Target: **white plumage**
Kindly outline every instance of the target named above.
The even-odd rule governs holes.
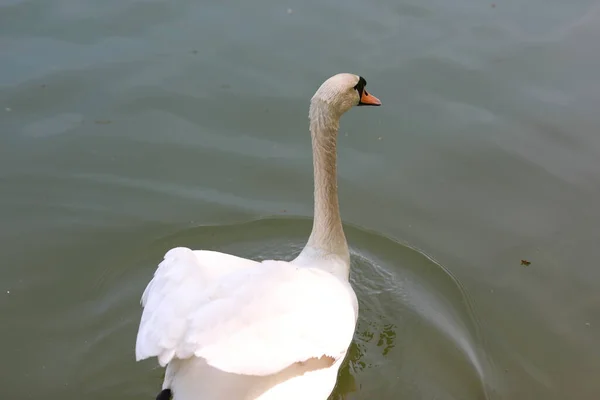
[[[260,263],[224,254],[178,248],[168,251],[142,298],[144,309],[136,347],[137,359],[156,356],[163,367],[174,358],[185,359],[194,356],[203,358],[211,366],[230,373],[262,376],[276,373],[295,363],[326,356],[336,360],[343,357],[352,338],[356,320],[355,297],[350,287],[331,274],[318,268],[303,268],[284,261],[265,261]],[[216,274],[212,271],[221,269],[222,273]]]
[[[168,251],[142,296],[143,312],[136,343],[136,360],[157,357],[161,366],[167,366],[163,389],[171,389],[175,400],[291,400],[296,399],[325,400],[335,385],[338,370],[352,340],[358,313],[357,299],[348,281],[349,255],[339,216],[335,170],[335,140],[339,116],[361,100],[379,101],[366,93],[359,77],[349,74],[339,74],[325,81],[311,102],[311,121],[318,121],[317,125],[311,124],[315,157],[315,221],[309,242],[298,258],[290,262],[272,260],[259,262],[212,251],[195,251],[180,247]]]

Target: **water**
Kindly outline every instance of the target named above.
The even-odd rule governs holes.
[[[309,98],[324,79],[338,72],[355,72],[367,78],[369,91],[383,100],[384,107],[352,110],[342,121],[339,148],[341,207],[352,252],[352,276],[362,311],[351,353],[332,399],[597,399],[600,393],[600,280],[598,236],[600,193],[600,80],[600,4],[592,1],[437,1],[269,1],[213,3],[149,0],[4,0],[0,2],[0,252],[4,261],[0,274],[0,340],[4,362],[0,382],[5,397],[23,399],[150,399],[159,391],[162,373],[153,360],[135,364],[133,350],[140,314],[139,297],[166,249],[180,245],[224,251],[251,258],[291,258],[302,248],[310,230],[312,177],[307,115]]]

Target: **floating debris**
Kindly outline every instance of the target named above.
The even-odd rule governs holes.
[[[521,265],[524,266],[528,266],[532,263],[530,261],[522,259],[521,261]]]

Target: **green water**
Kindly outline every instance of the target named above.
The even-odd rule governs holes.
[[[593,1],[540,1],[431,0],[206,2],[147,0],[0,0],[0,293],[1,392],[10,399],[153,399],[160,387],[162,372],[153,359],[136,364],[133,351],[141,310],[138,299],[166,250],[175,246],[212,249],[257,259],[294,257],[306,242],[312,213],[312,168],[308,127],[308,100],[323,80],[338,72],[354,72],[367,78],[369,91],[384,101],[382,108],[353,110],[343,118],[339,140],[339,182],[342,212],[352,253],[352,278],[361,306],[359,328],[332,399],[597,399],[600,395],[600,231],[600,4]]]

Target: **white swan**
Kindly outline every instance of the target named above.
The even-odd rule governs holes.
[[[326,400],[334,388],[338,371],[353,337],[358,313],[357,298],[348,280],[350,263],[349,253],[339,212],[336,173],[336,143],[340,116],[356,105],[381,105],[380,101],[365,90],[366,81],[361,76],[343,73],[333,76],[322,84],[311,100],[309,113],[314,163],[314,223],[308,243],[298,257],[290,262],[272,260],[259,262],[211,251],[176,248],[168,251],[142,296],[143,313],[137,337],[136,360],[157,356],[161,367],[167,365],[162,391],[156,399],[195,400]]]

